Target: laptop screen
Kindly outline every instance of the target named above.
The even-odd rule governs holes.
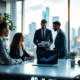
[[[58,59],[58,55],[59,51],[40,51],[38,57],[38,62],[36,63],[41,64],[57,64]]]

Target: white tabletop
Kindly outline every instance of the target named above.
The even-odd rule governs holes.
[[[70,64],[70,60],[62,59],[61,58],[58,62],[57,66],[49,67],[36,66],[32,66],[33,63],[36,63],[36,59],[34,62],[28,61],[25,62],[21,64],[15,65],[8,65],[6,66],[0,65],[0,74],[6,74],[17,75],[28,76],[39,77],[50,78],[54,78],[58,79],[62,78],[71,79],[79,75],[80,75],[80,66],[79,65],[75,65],[75,67],[71,67]]]

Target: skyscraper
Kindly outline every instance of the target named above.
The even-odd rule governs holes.
[[[42,14],[42,19],[46,19],[47,21],[47,28],[49,28],[49,7],[46,7],[46,11],[43,11]]]
[[[33,40],[36,28],[36,23],[32,22],[33,23],[29,24],[29,43],[30,45],[33,44]]]
[[[29,34],[26,34],[25,37],[25,42],[24,40],[25,44],[25,47],[29,47]]]
[[[65,25],[65,30],[66,40],[67,44],[66,42],[67,48],[68,50],[68,22],[66,22]]]
[[[53,29],[53,24],[51,28],[51,29],[53,37],[54,42],[56,37],[57,31],[56,33]],[[59,16],[56,16],[52,17],[52,23],[55,21],[59,21]],[[54,46],[54,45],[53,43],[51,46],[51,50]]]
[[[59,21],[59,16],[56,16],[52,17],[52,23],[55,21]],[[53,28],[53,24],[51,30],[53,31],[51,32],[55,35],[53,36],[55,39],[56,33],[57,32],[54,32]]]
[[[55,21],[59,21],[59,16],[56,16],[52,17],[52,23]]]
[[[59,16],[56,16],[52,17],[52,23],[55,21],[59,21]],[[53,27],[53,26],[52,24],[51,30],[54,35],[53,38],[54,40],[56,36],[56,32],[54,32]]]
[[[78,29],[78,38],[80,35],[80,26]]]
[[[76,36],[76,32],[74,28],[72,28],[72,41]]]

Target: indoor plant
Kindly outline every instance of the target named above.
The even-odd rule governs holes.
[[[75,66],[75,57],[77,54],[77,52],[73,52],[75,51],[69,53],[71,54],[69,54],[71,57],[71,66]]]
[[[10,32],[11,31],[14,31],[16,28],[16,26],[13,26],[13,22],[11,20],[11,15],[7,13],[2,14],[1,12],[0,14],[3,18],[4,21],[6,21],[9,27]],[[4,41],[8,40],[8,38],[4,38]]]
[[[1,12],[0,15],[1,16],[2,16],[4,21],[6,21],[8,26],[9,26],[9,31],[15,31],[16,30],[16,26],[14,26],[12,21],[11,20],[11,15],[7,13],[2,14]],[[8,40],[10,39],[5,37],[3,40],[4,41],[4,45],[7,46],[6,43],[7,39]],[[10,49],[8,47],[5,48]]]
[[[75,51],[69,53],[71,54],[69,54],[71,57],[71,59],[75,59],[75,57],[77,54],[77,52],[73,52]]]

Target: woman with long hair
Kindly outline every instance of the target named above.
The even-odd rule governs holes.
[[[9,29],[6,22],[4,21],[2,16],[0,16],[0,64],[5,64],[6,65],[13,64],[17,64],[22,63],[22,59],[14,59],[10,58],[9,53],[8,53],[6,48],[3,43],[3,41],[4,37],[8,37],[9,31]]]
[[[7,51],[6,47],[3,43],[3,41],[4,37],[8,37],[9,31],[9,29],[6,22],[4,21],[2,16],[0,16],[0,65],[6,65],[4,66],[9,65],[10,65],[22,63],[22,59],[21,58],[15,59],[14,59],[10,57],[8,52]],[[9,75],[11,76],[7,75],[1,75],[0,73],[0,80],[24,80],[24,78],[19,76],[20,77],[16,76],[13,76]]]
[[[25,50],[23,44],[25,38],[24,37],[22,33],[16,33],[14,36],[10,46],[10,54],[11,58],[15,58],[16,59],[20,58],[24,61],[25,60],[33,60],[34,58],[34,56],[30,56]]]

